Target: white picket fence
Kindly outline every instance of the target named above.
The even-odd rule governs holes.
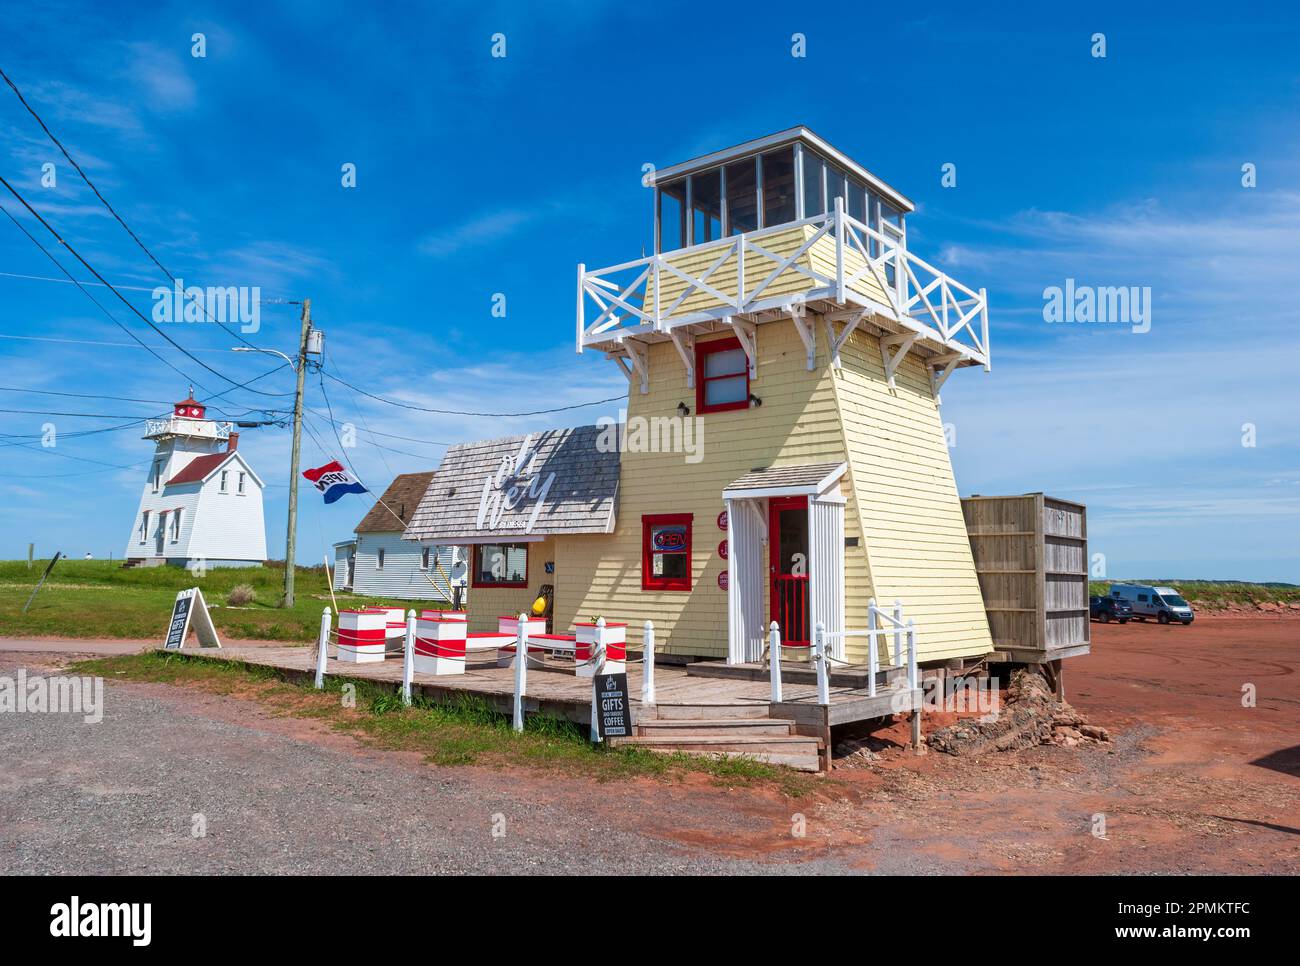
[[[513,684],[512,727],[517,732],[522,732],[524,725],[524,699],[527,693],[528,635],[527,629],[528,615],[520,612],[517,619]],[[652,620],[644,623],[641,694],[642,707],[652,706],[656,703],[654,674],[655,662],[655,634]],[[401,693],[403,702],[409,706],[412,701],[412,682],[414,671],[414,647],[416,628],[416,611],[408,610],[406,617]],[[318,641],[315,681],[316,690],[323,689],[328,666],[328,651],[333,633],[331,610],[327,605],[323,610]],[[593,677],[591,716],[592,741],[599,741],[597,693],[598,689]],[[597,665],[597,675],[604,664],[605,648],[603,643],[596,643],[589,661]],[[603,641],[606,621],[602,616],[596,621],[598,641]]]

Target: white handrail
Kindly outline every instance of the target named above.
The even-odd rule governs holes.
[[[816,669],[818,704],[822,706],[829,706],[830,702],[825,643],[826,632],[823,623],[819,621],[816,625],[814,633],[814,659],[816,663]]]
[[[527,614],[522,612],[518,615],[516,644],[512,727],[517,732],[522,732],[524,727],[523,699],[526,688],[527,642]]]
[[[595,663],[594,672],[592,678],[592,695],[590,725],[590,740],[594,743],[600,743],[598,700],[599,680],[604,668],[605,646],[605,635],[606,621],[602,615],[595,621],[595,634],[596,640],[590,660]]]
[[[869,631],[868,646],[868,697],[875,697],[877,688],[876,673],[878,666],[878,632],[874,599],[869,602],[868,615],[868,627]]]
[[[868,640],[868,697],[875,697],[877,692],[877,678],[880,667],[878,640],[881,636],[892,634],[894,638],[894,653],[890,656],[894,666],[903,666],[907,668],[909,687],[916,688],[915,622],[912,618],[904,622],[902,603],[896,599],[892,615],[879,608],[873,597],[868,604],[868,626],[866,630],[852,630],[830,631],[822,629],[823,638],[830,640],[865,636]],[[906,654],[904,648],[904,639],[906,639]]]
[[[416,627],[416,613],[414,609],[409,609],[406,616],[406,629],[405,633],[402,690],[402,702],[409,707],[412,702],[411,692],[414,669],[414,654]]]
[[[909,687],[914,690],[918,687],[918,677],[915,632],[915,620],[909,619],[907,626],[907,662]]]
[[[643,637],[643,674],[641,700],[642,706],[655,706],[656,700],[654,677],[654,654],[655,642],[653,622],[647,619],[644,624]]]
[[[769,646],[771,693],[771,703],[781,703],[783,699],[781,672],[781,640],[778,622],[772,621],[769,627]]]
[[[323,689],[323,682],[326,671],[329,640],[332,628],[331,610],[329,606],[325,606],[323,611],[318,642],[318,649],[315,682],[315,688],[319,690]]]

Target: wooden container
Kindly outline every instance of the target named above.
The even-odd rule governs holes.
[[[973,496],[961,500],[968,534],[995,649],[1016,661],[1039,663],[1089,653],[1090,643],[1086,506],[1037,493],[1015,496]]]

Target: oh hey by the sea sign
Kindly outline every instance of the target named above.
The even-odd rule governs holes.
[[[523,529],[524,534],[531,532],[542,510],[555,478],[555,472],[542,475],[537,466],[539,454],[534,434],[529,434],[522,441],[518,450],[513,456],[506,454],[502,456],[497,471],[484,480],[476,523],[479,529],[497,530],[505,513],[516,510],[531,501],[531,511]]]

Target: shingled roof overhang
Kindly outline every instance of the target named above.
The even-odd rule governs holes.
[[[837,483],[847,470],[847,462],[834,463],[823,463],[761,468],[753,470],[728,485],[723,492],[723,499],[756,499],[760,498],[805,495],[816,496],[824,493]]]
[[[613,532],[619,476],[619,456],[616,431],[608,427],[587,426],[450,446],[403,535],[405,539],[434,543],[530,542],[557,534],[596,534]]]

